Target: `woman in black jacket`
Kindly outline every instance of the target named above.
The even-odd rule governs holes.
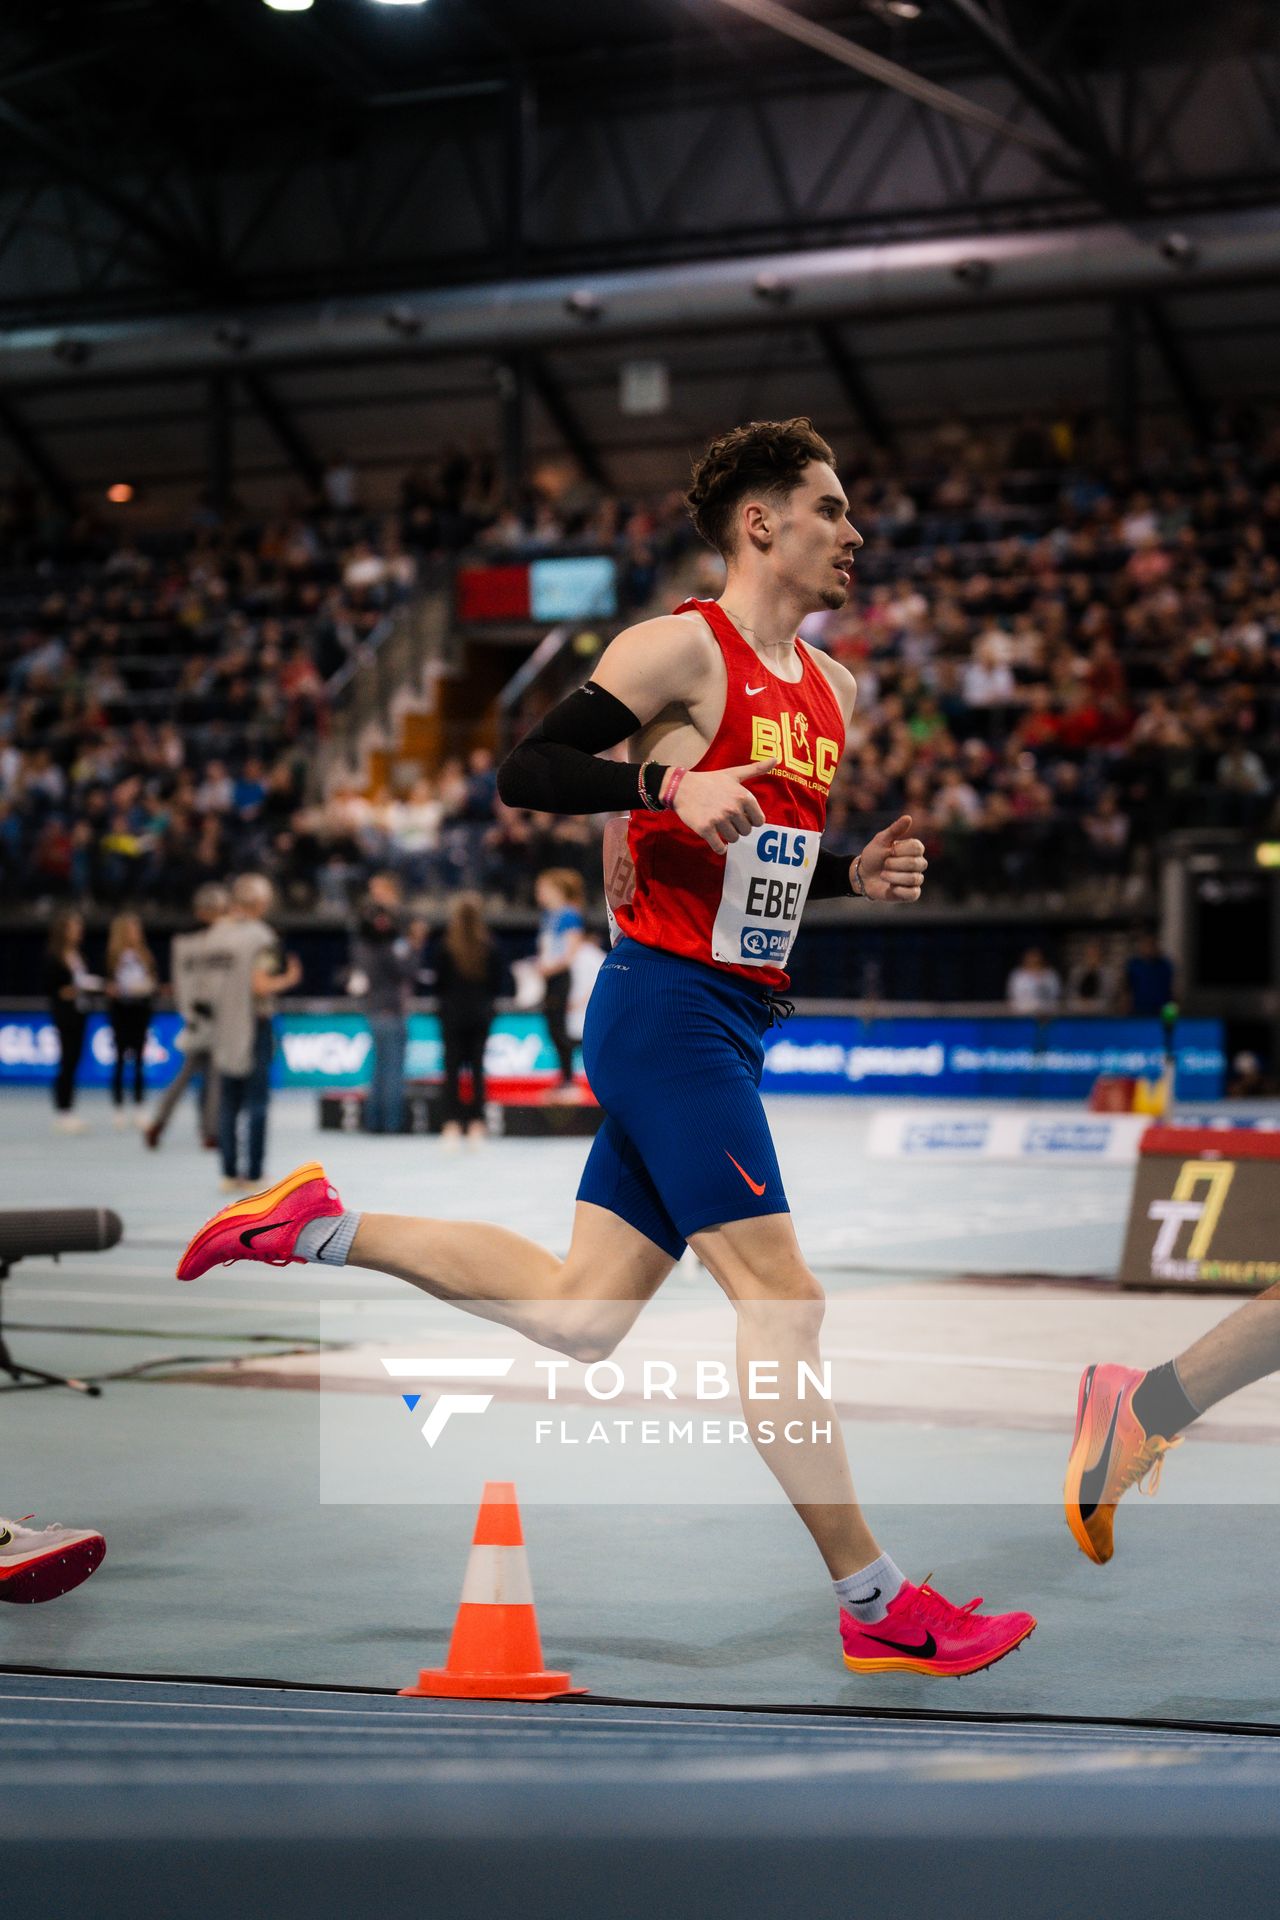
[[[54,916],[46,953],[45,982],[51,1015],[59,1037],[60,1057],[54,1087],[55,1129],[68,1133],[85,1132],[87,1123],[73,1112],[76,1076],[83,1051],[91,992],[103,984],[85,966],[81,950],[84,931],[83,917],[72,909],[63,909]]]
[[[494,1002],[504,993],[508,972],[485,921],[481,896],[464,892],[455,899],[449,920],[431,955],[443,1042],[445,1082],[444,1140],[457,1142],[465,1128],[473,1141],[486,1138],[484,1062],[485,1047],[494,1016]],[[471,1099],[463,1103],[459,1077],[464,1068],[470,1070]]]

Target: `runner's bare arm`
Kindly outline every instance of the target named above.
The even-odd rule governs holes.
[[[608,647],[591,681],[555,707],[512,752],[499,770],[499,793],[508,805],[561,813],[616,812],[647,804],[665,805],[674,785],[670,769],[654,763],[641,793],[642,768],[596,758],[667,708],[694,701],[714,661],[713,643],[697,624],[681,616],[664,616],[626,629]],[[769,773],[778,762],[771,760],[754,765],[683,776],[670,803],[680,819],[718,852],[763,822],[763,811],[743,781]]]

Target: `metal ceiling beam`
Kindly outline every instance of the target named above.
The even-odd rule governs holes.
[[[1034,64],[979,0],[939,0],[942,7],[970,34],[1068,145],[1078,153],[1083,164],[1083,173],[1100,205],[1119,220],[1130,222],[1150,216],[1150,207],[1142,185],[1123,159],[1113,152],[1100,125],[1090,116],[1081,113]],[[1149,335],[1159,353],[1187,421],[1199,441],[1205,438],[1209,429],[1210,411],[1189,359],[1165,308],[1150,294],[1140,304]]]
[[[225,298],[229,290],[215,261],[133,199],[112,186],[108,180],[59,139],[34,122],[10,101],[0,94],[0,123],[49,165],[59,178],[72,181],[86,196],[112,213],[127,229],[145,241],[169,276],[206,298]]]
[[[586,478],[606,491],[611,484],[607,470],[596,447],[589,437],[570,402],[541,354],[529,353],[524,362],[530,387]]]
[[[322,487],[324,468],[323,463],[290,412],[263,373],[255,369],[240,368],[239,377],[246,393],[297,472],[314,491]]]
[[[77,495],[68,477],[50,454],[21,411],[7,395],[0,394],[0,428],[31,472],[40,482],[55,505],[69,518],[74,518],[77,510]]]
[[[844,395],[867,434],[878,448],[890,452],[895,444],[892,429],[868,385],[858,361],[850,350],[838,324],[833,321],[819,323],[814,330],[827,363],[836,377]]]
[[[950,118],[989,134],[994,133],[1035,153],[1045,165],[1074,177],[1075,167],[1069,155],[1064,155],[1056,144],[954,91],[927,80],[901,65],[871,51],[821,25],[797,15],[775,0],[720,0],[727,6],[830,58]]]
[[[1154,295],[1273,283],[1280,274],[1280,216],[1264,209],[1240,215],[1180,220],[1193,256],[1181,266],[1162,253],[1154,234],[1142,236],[1116,223],[1022,235],[973,232],[952,238],[766,254],[578,276],[547,276],[355,297],[318,306],[313,298],[253,314],[252,335],[235,361],[238,372],[390,360],[506,354],[525,346],[543,352],[597,342],[786,325],[811,328],[823,321],[879,323],[904,315]],[[12,392],[154,380],[203,374],[228,364],[228,347],[218,342],[208,314],[81,325],[74,332],[88,354],[82,366],[68,364],[62,330],[49,326],[0,340],[0,385]],[[787,290],[784,306],[772,298],[774,287]],[[404,324],[388,327],[391,310]]]

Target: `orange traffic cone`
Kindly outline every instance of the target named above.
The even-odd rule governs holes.
[[[569,1673],[545,1671],[514,1483],[487,1482],[484,1488],[458,1612],[444,1670],[421,1670],[417,1685],[400,1690],[408,1696],[543,1700],[587,1690],[574,1687]]]

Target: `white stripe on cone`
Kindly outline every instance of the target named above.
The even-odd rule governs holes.
[[[526,1549],[522,1546],[502,1545],[472,1545],[461,1596],[461,1604],[533,1605],[533,1596]]]

